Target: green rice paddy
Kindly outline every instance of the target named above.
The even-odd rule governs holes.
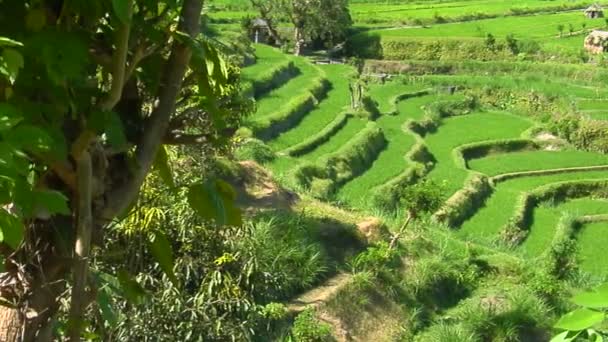
[[[425,140],[430,151],[438,162],[428,177],[440,182],[445,182],[448,194],[454,193],[463,186],[464,182],[468,175],[467,170],[457,168],[453,156],[453,150],[462,145],[490,140],[504,139],[518,137],[531,126],[531,122],[521,117],[506,113],[498,112],[479,112],[466,115],[445,119],[436,133],[429,135]]]
[[[605,233],[608,228],[608,222],[597,222],[595,223],[585,224],[581,229],[577,236],[578,244],[578,258],[581,269],[592,274],[603,276],[608,275],[608,265],[604,256],[608,245],[608,234]]]
[[[573,150],[567,151],[529,151],[498,154],[479,159],[473,159],[467,163],[470,169],[492,176],[509,173],[525,171],[543,170],[589,166],[608,165],[608,155],[597,153]]]

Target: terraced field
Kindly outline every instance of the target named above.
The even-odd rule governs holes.
[[[601,239],[593,240],[592,235],[608,227],[603,221],[588,222],[584,219],[608,213],[608,201],[601,192],[569,194],[564,198],[545,195],[553,187],[574,187],[591,182],[608,181],[608,155],[579,150],[543,130],[543,115],[533,116],[520,113],[514,103],[513,110],[469,102],[469,92],[489,86],[509,92],[523,91],[546,95],[559,103],[574,103],[581,117],[608,110],[608,91],[594,79],[561,77],[542,79],[531,66],[499,64],[484,75],[433,74],[411,79],[399,78],[383,83],[369,83],[367,92],[376,103],[380,117],[374,118],[350,107],[349,75],[355,71],[348,65],[313,65],[307,59],[282,56],[261,46],[258,63],[246,68],[245,74],[252,79],[263,70],[259,65],[284,65],[290,61],[297,70],[257,98],[258,110],[251,122],[276,116],[275,134],[259,135],[278,156],[268,165],[282,181],[326,200],[335,201],[349,208],[361,210],[379,210],[376,197],[393,197],[393,192],[416,181],[417,177],[428,177],[446,185],[448,194],[478,203],[454,220],[452,235],[458,239],[505,250],[520,258],[539,258],[549,249],[564,215],[583,219],[573,236],[582,247],[578,251],[579,266],[584,270],[608,275],[608,267],[589,257],[600,250]],[[275,115],[289,112],[293,104],[290,99],[304,94],[313,94],[314,103],[300,109],[296,115]],[[514,221],[522,236],[511,244],[504,244],[503,238]],[[479,192],[471,182],[476,177],[486,178],[490,185],[487,192]],[[507,76],[499,72],[512,67],[523,70],[519,77]],[[572,74],[559,66],[544,65],[546,69],[555,74]],[[324,91],[316,94],[312,88],[320,77],[327,84]],[[441,90],[448,85],[458,85],[462,90],[451,96]],[[454,199],[449,199],[445,206],[453,205]],[[519,214],[529,217],[521,221]]]

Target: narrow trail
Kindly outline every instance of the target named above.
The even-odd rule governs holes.
[[[292,314],[297,314],[309,307],[317,308],[328,302],[332,298],[345,286],[349,283],[352,278],[352,274],[340,273],[335,276],[327,280],[322,284],[312,289],[296,298],[287,306],[288,310]]]

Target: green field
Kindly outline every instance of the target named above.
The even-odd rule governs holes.
[[[508,221],[513,216],[515,206],[519,197],[523,192],[530,191],[543,185],[559,182],[588,179],[603,179],[608,178],[608,172],[604,171],[591,171],[589,172],[579,172],[551,175],[519,178],[500,183],[496,186],[494,191],[490,198],[486,201],[485,205],[478,210],[473,217],[462,225],[457,234],[466,239],[470,238],[476,240],[492,241],[496,238],[499,231]]]
[[[440,25],[434,25],[428,28],[413,28],[391,29],[372,31],[368,34],[378,34],[384,37],[405,37],[418,39],[431,38],[485,38],[488,33],[490,33],[497,37],[504,37],[509,34],[513,34],[517,37],[532,39],[541,39],[556,38],[560,35],[557,26],[560,22],[566,25],[572,24],[576,31],[582,30],[582,24],[587,23],[586,29],[605,27],[605,23],[603,19],[588,19],[584,17],[580,11],[564,13],[533,15],[535,16],[508,17],[491,19],[479,20],[471,22],[457,23],[451,23]]]
[[[608,118],[608,90],[605,86],[606,68],[578,57],[564,62],[548,57],[541,64],[523,56],[498,60],[403,60],[399,68],[374,60],[372,71],[364,70],[365,94],[374,101],[378,118],[361,109],[352,108],[349,86],[355,76],[355,68],[347,64],[315,65],[305,58],[282,57],[278,50],[258,50],[258,63],[246,68],[244,74],[252,80],[273,67],[292,60],[300,73],[260,96],[255,117],[267,117],[288,107],[290,99],[307,91],[315,78],[324,77],[330,85],[328,92],[292,126],[265,142],[277,157],[266,165],[284,186],[326,202],[367,215],[386,215],[387,220],[401,222],[403,213],[390,206],[408,206],[403,203],[381,205],[384,194],[390,200],[403,189],[425,177],[443,185],[444,206],[455,204],[458,218],[448,231],[439,221],[419,221],[419,226],[445,238],[445,246],[469,246],[526,264],[547,258],[561,218],[608,214],[608,199],[592,197],[567,198],[557,203],[542,202],[531,209],[524,236],[511,245],[502,240],[504,231],[521,210],[518,206],[523,196],[547,185],[586,180],[608,180],[608,171],[596,167],[608,165],[607,145],[588,145],[586,134],[603,137],[593,126]],[[569,37],[567,25],[572,24],[574,31],[606,26],[604,19],[588,20],[579,10],[557,11],[521,15],[523,10],[531,12],[563,5],[584,6],[570,1],[508,1],[473,0],[451,1],[351,3],[355,23],[370,30],[356,33],[396,41],[484,41],[488,32],[500,39],[512,33],[519,39],[541,42],[545,51],[579,53],[584,36],[581,32]],[[574,261],[584,275],[608,275],[608,268],[596,258],[607,240],[599,237],[608,226],[604,223],[584,224],[572,237],[578,247]],[[378,148],[378,141],[360,140],[371,121],[381,130],[385,143]],[[389,81],[381,82],[373,74],[384,67],[389,71],[399,70],[404,75],[393,75]],[[488,189],[482,190],[468,180],[472,175],[487,180]],[[424,27],[410,27],[405,24],[416,19],[431,22]],[[576,122],[554,124],[566,114]],[[559,37],[558,24],[565,24],[565,37]],[[482,14],[493,18],[477,20],[471,16]],[[448,22],[437,24],[437,12]],[[305,145],[304,152],[291,152]],[[545,136],[561,138],[554,142]],[[579,132],[580,127],[588,127],[588,131]],[[469,160],[462,161],[461,151]],[[449,22],[459,18],[465,22]]]
[[[347,124],[334,135],[325,143],[315,149],[311,152],[303,156],[304,159],[311,160],[315,160],[324,155],[329,153],[334,152],[347,142],[365,127],[365,121],[357,118],[352,118],[348,120]]]
[[[598,153],[579,151],[574,150],[570,151],[534,151],[516,152],[489,156],[481,159],[475,159],[467,162],[470,169],[492,176],[508,173],[525,171],[555,169],[564,168],[603,165],[608,165],[608,156]],[[529,163],[532,159],[535,163]]]
[[[578,257],[580,261],[581,268],[586,271],[593,274],[606,275],[608,274],[608,270],[607,265],[603,257],[608,241],[608,234],[606,234],[606,229],[608,229],[608,222],[598,222],[584,225],[579,233],[577,238],[579,243]]]
[[[369,170],[362,175],[349,182],[341,189],[337,196],[339,200],[355,207],[365,207],[368,200],[366,197],[370,189],[383,184],[403,171],[409,165],[409,161],[405,159],[405,155],[409,151],[416,141],[413,135],[408,133],[401,128],[408,119],[412,119],[410,112],[404,111],[400,111],[398,115],[388,116],[386,115],[377,120],[378,124],[383,130],[388,142],[388,144],[371,166]],[[405,102],[414,101],[415,99],[402,101]]]
[[[372,26],[385,23],[398,24],[411,22],[416,19],[423,21],[440,17],[446,20],[455,19],[467,19],[467,16],[491,16],[514,15],[518,10],[539,11],[550,8],[554,10],[565,5],[582,8],[590,3],[583,1],[571,1],[565,0],[548,2],[540,0],[472,0],[468,1],[432,1],[397,4],[389,4],[385,1],[377,1],[373,3],[351,3],[351,12],[356,23]]]
[[[589,215],[600,215],[608,212],[608,201],[604,199],[600,200],[594,199],[578,199],[555,205],[548,203],[543,203],[534,210],[533,223],[530,229],[530,233],[520,248],[526,254],[532,256],[538,256],[545,251],[550,244],[559,221],[563,215],[569,215],[573,217],[579,217]],[[604,241],[596,240],[583,245],[593,245],[596,247],[589,247],[597,250],[604,245],[600,244]],[[586,265],[582,265],[582,269],[593,273],[595,270],[586,268]],[[604,265],[602,274],[608,272],[608,266]]]
[[[448,195],[455,192],[462,187],[468,174],[466,170],[457,168],[453,158],[453,150],[462,145],[489,140],[513,138],[518,137],[531,126],[530,122],[520,117],[506,113],[494,112],[485,112],[481,113],[474,113],[462,116],[446,119],[437,132],[427,137],[426,141],[430,151],[438,162],[436,166],[428,176],[438,181],[446,183]]]
[[[326,78],[332,85],[325,99],[301,121],[296,130],[287,131],[269,143],[275,150],[281,150],[301,142],[322,129],[336,117],[340,112],[344,111],[349,103],[349,98],[339,95],[348,92],[348,74],[352,72],[352,68],[344,65],[332,65],[328,66],[321,66],[320,69],[325,72]]]

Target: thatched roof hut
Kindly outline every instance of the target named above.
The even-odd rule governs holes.
[[[603,9],[598,3],[592,5],[584,11],[587,18],[591,19],[600,18],[604,17],[604,14]]]
[[[265,19],[257,18],[251,20],[250,25],[250,31],[251,39],[256,43],[268,43],[269,37],[269,30],[270,28],[268,23]]]
[[[586,38],[584,44],[585,49],[590,52],[596,54],[604,53],[608,51],[608,32],[604,31],[594,30]]]

